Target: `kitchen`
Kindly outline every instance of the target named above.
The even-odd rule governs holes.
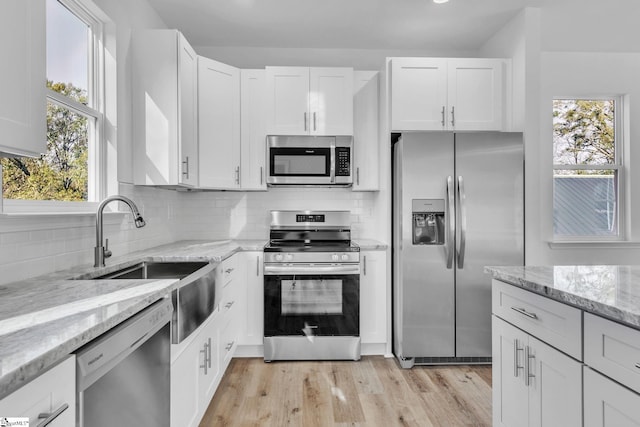
[[[106,26],[107,65],[116,71],[118,83],[107,86],[105,132],[108,143],[107,167],[117,179],[106,182],[106,194],[125,194],[137,203],[147,223],[144,228],[134,229],[129,215],[107,213],[105,237],[110,239],[114,258],[149,248],[184,240],[266,240],[269,232],[268,211],[282,209],[347,210],[352,212],[352,231],[354,240],[371,239],[387,244],[391,243],[391,190],[390,151],[379,149],[378,191],[359,192],[348,189],[271,189],[265,192],[201,192],[173,191],[152,187],[134,186],[136,169],[133,150],[132,64],[130,43],[132,30],[148,28],[179,28],[196,47],[198,54],[243,69],[258,69],[273,65],[352,67],[356,70],[382,71],[386,57],[489,57],[512,58],[513,97],[511,127],[525,134],[525,260],[527,265],[637,264],[638,247],[633,242],[640,224],[632,221],[639,197],[629,178],[627,213],[629,242],[582,243],[552,242],[551,205],[552,184],[551,145],[545,143],[551,133],[548,106],[555,95],[630,94],[628,114],[635,116],[638,85],[636,78],[638,63],[633,3],[620,1],[604,5],[591,1],[586,9],[576,8],[574,1],[526,3],[530,8],[509,16],[494,31],[475,40],[480,44],[444,42],[440,45],[420,45],[418,41],[388,47],[381,42],[371,47],[360,47],[357,42],[323,46],[319,42],[306,45],[255,46],[248,41],[238,45],[218,43],[210,46],[192,41],[189,36],[190,22],[164,23],[172,13],[159,14],[162,3],[130,2],[123,4],[103,1],[96,3],[112,21]],[[2,285],[92,264],[95,238],[94,214],[50,214],[46,216],[12,214],[18,207],[6,200],[3,204],[0,269]],[[578,22],[586,28],[607,25],[606,39],[593,32],[582,32],[579,40],[565,37],[565,22]],[[459,1],[459,25],[469,27],[464,10],[475,6]],[[629,140],[633,141],[638,131],[632,120],[627,123]],[[637,164],[632,143],[624,160],[630,164]],[[387,279],[390,284],[390,253],[387,247]],[[390,333],[390,313],[387,314],[385,333]],[[412,2],[414,9],[433,7]],[[344,14],[343,20],[356,21],[353,15]],[[225,16],[232,22],[238,22],[238,16]],[[390,285],[384,303],[390,303]],[[380,91],[381,105],[385,105],[384,93]],[[452,41],[456,34],[446,33]],[[384,31],[394,26],[385,24]],[[446,7],[455,7],[453,0]]]

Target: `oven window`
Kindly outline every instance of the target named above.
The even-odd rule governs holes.
[[[271,163],[270,172],[272,176],[330,176],[330,149],[326,148],[316,148],[312,149],[296,148],[273,148],[271,151]]]
[[[343,310],[342,303],[342,280],[303,279],[303,280],[294,279],[292,280],[282,280],[281,287],[281,314],[286,315],[319,314],[334,314],[341,315]]]

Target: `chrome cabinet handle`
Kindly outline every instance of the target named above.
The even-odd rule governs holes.
[[[366,269],[367,263],[367,259],[366,255],[364,256],[363,257],[363,273],[366,277],[367,273],[367,267]]]
[[[538,320],[538,316],[535,313],[526,311],[524,308],[515,307],[511,307],[511,309],[530,318]]]
[[[70,407],[67,403],[65,403],[53,412],[49,413],[41,413],[38,415],[38,419],[45,419],[35,427],[44,427],[48,425],[52,422],[66,410]]]
[[[235,342],[236,341],[231,341],[230,344],[229,342],[225,348],[226,351],[229,351],[233,346]]]
[[[234,268],[227,268],[225,271],[225,273],[229,274],[230,273],[234,271]]]
[[[445,252],[447,260],[446,267],[447,269],[451,269],[453,264],[453,254],[454,250],[452,246],[453,244],[452,240],[455,235],[455,225],[453,220],[452,222],[452,218],[455,218],[454,213],[453,180],[450,175],[447,179],[447,185],[446,190],[448,202],[448,208],[446,211],[446,221],[448,225],[446,228],[446,234],[445,238],[446,242],[445,247]]]
[[[189,179],[189,158],[187,155],[185,159],[182,163],[184,166],[182,174],[187,178],[185,179]]]
[[[239,185],[240,183],[240,166],[237,166],[235,170],[236,179],[235,177],[235,183]]]
[[[456,107],[452,106],[451,111],[451,124],[454,128],[455,126],[455,108]]]
[[[307,112],[304,112],[304,116],[303,120],[304,124],[304,130],[307,131]]]
[[[441,115],[441,123],[442,127],[445,127],[445,106],[442,106]]]
[[[230,302],[226,304],[225,303],[225,308],[229,309],[233,304],[234,306],[235,301],[232,301]]]
[[[204,370],[204,374],[207,375],[208,371],[208,345],[210,345],[210,341],[209,343],[204,343],[203,349],[199,352],[203,354],[203,362],[199,367],[203,369]]]
[[[262,187],[263,183],[263,168],[261,165],[260,170],[260,184]]]
[[[211,361],[212,363],[211,351],[212,347],[211,342],[211,337],[209,337],[208,340],[207,348],[208,350],[208,366],[210,370],[211,368]]]
[[[466,232],[467,228],[466,223],[466,198],[464,188],[464,182],[462,176],[458,176],[458,185],[457,192],[459,204],[460,212],[460,243],[458,253],[458,263],[457,265],[458,269],[462,269],[464,265],[465,252],[466,242]]]
[[[520,348],[519,345],[519,340],[515,338],[514,343],[514,377],[518,378],[519,374],[519,370],[524,368],[523,366],[519,366],[518,363],[519,358],[518,357],[518,352],[523,351],[524,351],[524,347]]]
[[[356,170],[356,184],[359,185],[359,167],[357,167]]]
[[[531,378],[535,378],[535,374],[532,374],[531,371],[530,363],[532,359],[535,359],[535,355],[531,354],[530,347],[526,345],[525,352],[525,385],[528,387],[531,383]]]
[[[313,130],[315,131],[317,130],[316,121],[316,112],[314,112],[313,115]]]
[[[255,258],[257,259],[256,268],[256,276],[259,276],[260,274],[260,257],[259,255]]]
[[[640,369],[640,363],[636,363],[635,366],[636,368]]]

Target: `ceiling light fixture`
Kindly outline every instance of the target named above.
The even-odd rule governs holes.
[[[433,0],[434,3],[439,4],[445,3],[449,1],[450,0]]]

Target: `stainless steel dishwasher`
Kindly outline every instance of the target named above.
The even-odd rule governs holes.
[[[173,308],[170,299],[164,299],[155,303],[86,345],[76,352],[77,368],[77,386],[78,400],[77,419],[79,427],[127,426],[144,427],[170,427],[170,324]]]

